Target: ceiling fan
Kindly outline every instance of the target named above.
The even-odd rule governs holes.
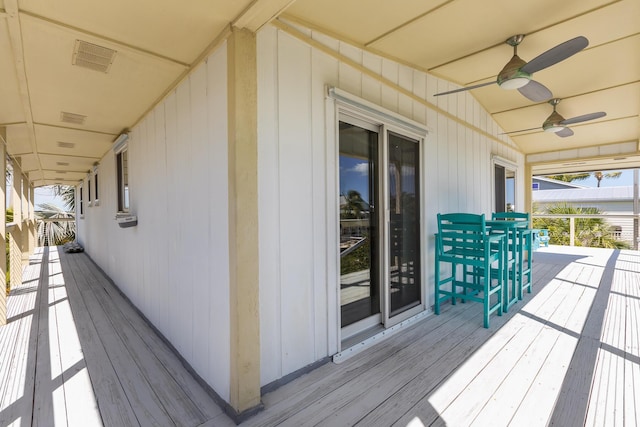
[[[591,113],[567,119],[562,116],[556,111],[556,107],[561,100],[557,98],[555,98],[548,101],[553,107],[553,111],[549,117],[543,122],[542,129],[546,132],[551,132],[561,137],[568,137],[573,135],[575,133],[567,126],[569,125],[597,119],[606,116],[606,112],[599,112]],[[509,134],[534,130],[538,130],[541,128],[537,127],[535,128],[525,129],[503,133],[505,134]]]
[[[513,36],[506,40],[507,44],[513,46],[514,55],[499,73],[496,80],[445,92],[435,94],[434,96],[440,96],[483,87],[496,83],[503,89],[517,89],[520,93],[531,101],[538,102],[547,100],[553,96],[550,90],[540,83],[532,80],[532,74],[564,60],[577,53],[588,46],[588,40],[582,36],[571,39],[552,48],[541,54],[527,63],[517,55],[517,47],[526,36],[521,34]]]

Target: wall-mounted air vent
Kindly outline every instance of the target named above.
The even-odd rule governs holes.
[[[70,149],[75,147],[75,143],[66,142],[60,141],[57,142],[58,147],[63,148],[68,148]]]
[[[66,112],[62,111],[64,112],[61,112],[61,121],[63,122],[75,124],[82,125],[84,124],[87,117],[87,116],[74,113]]]
[[[71,64],[106,73],[108,72],[112,64],[117,51],[101,46],[90,43],[80,40],[76,40]]]
[[[57,162],[55,163],[59,166],[68,166],[71,165],[67,162]]]
[[[56,174],[61,175],[61,174],[65,174],[68,172],[66,171],[56,171]],[[62,177],[58,177],[58,179],[63,179]]]

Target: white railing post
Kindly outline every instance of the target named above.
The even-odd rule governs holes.
[[[570,246],[575,246],[575,219],[574,217],[570,217]]]

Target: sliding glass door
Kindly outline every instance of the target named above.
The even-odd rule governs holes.
[[[516,171],[512,168],[507,167],[494,161],[494,186],[495,212],[513,212],[515,209],[515,191]]]
[[[388,132],[388,178],[389,222],[389,245],[388,272],[390,284],[390,297],[389,318],[421,303],[420,259],[420,221],[419,142],[394,133]]]
[[[371,319],[370,324],[380,323],[380,268],[378,218],[377,212],[378,184],[378,156],[379,134],[377,128],[366,123],[358,122],[358,125],[340,121],[339,131],[340,139],[339,165],[340,169],[340,287],[341,325],[345,327],[377,315],[377,318]]]
[[[340,290],[341,322],[344,337],[380,325],[389,326],[397,322],[400,314],[421,305],[423,301],[421,275],[420,248],[420,145],[418,140],[386,129],[381,125],[377,125],[344,115],[339,124],[340,250]]]

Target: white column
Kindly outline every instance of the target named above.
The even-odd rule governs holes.
[[[255,34],[247,30],[234,29],[227,46],[228,74],[228,106],[229,224],[230,284],[230,326],[231,348],[230,385],[230,405],[241,415],[260,405],[260,330],[259,305],[258,240],[257,153],[257,85],[256,40]]]
[[[19,162],[14,160],[12,164],[12,179],[13,183],[11,193],[11,206],[13,209],[13,223],[15,224],[9,236],[10,252],[10,274],[11,286],[14,287],[22,283],[22,192],[22,171]]]
[[[7,299],[5,290],[6,288],[6,272],[7,270],[6,257],[1,255],[0,260],[0,326],[5,325],[6,323],[6,307]],[[6,212],[6,185],[0,185],[0,208],[2,208],[2,217],[0,229],[0,238],[2,242],[6,242],[6,215],[3,213]],[[0,127],[0,158],[2,159],[0,162],[0,175],[6,177],[6,130],[4,127]]]

